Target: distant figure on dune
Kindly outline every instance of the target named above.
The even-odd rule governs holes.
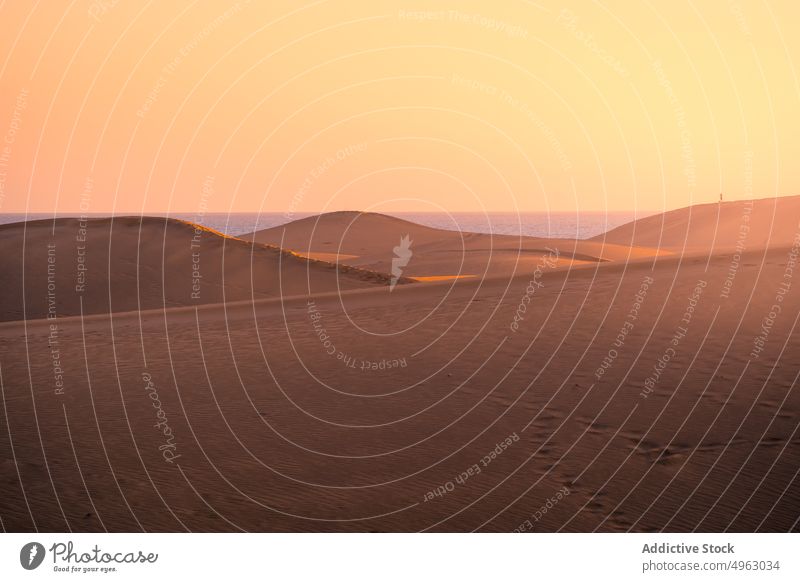
[[[402,268],[407,266],[413,253],[410,248],[413,241],[410,240],[410,235],[404,235],[401,239],[399,245],[394,247],[393,249],[395,257],[392,258],[391,273],[390,290],[393,290],[399,279],[402,275]]]

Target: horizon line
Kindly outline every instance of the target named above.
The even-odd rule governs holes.
[[[314,210],[308,211],[270,210],[213,210],[205,209],[201,211],[195,210],[149,210],[145,212],[140,210],[107,210],[91,212],[84,212],[79,209],[58,211],[48,210],[0,211],[0,215],[63,214],[96,215],[121,214],[144,216],[154,213],[158,215],[175,213],[191,215],[222,214],[281,214],[294,216],[299,215],[317,215],[336,212],[353,212],[389,214],[461,214],[502,213],[506,214],[529,213],[576,213],[641,212],[662,213],[707,204],[757,201],[800,196],[796,194],[781,194],[772,196],[724,200],[698,201],[685,206],[654,208],[612,208],[579,210],[575,209],[523,210],[496,209],[445,211],[415,210],[389,210],[381,212],[357,209]]]
[[[320,210],[306,211],[260,210],[237,210],[233,211],[219,210],[208,210],[200,212],[196,210],[150,210],[146,211],[136,210],[113,210],[84,212],[79,209],[58,211],[46,210],[16,211],[0,211],[0,215],[63,214],[105,215],[112,214],[147,215],[153,213],[158,215],[165,214],[193,214],[197,215],[218,214],[264,214],[307,215],[327,214],[338,212],[355,212],[381,214],[481,214],[485,213],[490,214],[563,213],[589,213],[624,212],[664,212],[663,208],[653,208],[647,209],[634,208],[630,209],[598,209],[576,210],[503,210],[496,209],[486,210],[435,211],[425,210],[378,211],[354,209]]]

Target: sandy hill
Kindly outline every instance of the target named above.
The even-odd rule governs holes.
[[[365,255],[377,248],[385,247],[390,249],[397,244],[401,236],[409,235],[419,245],[460,239],[460,233],[428,227],[395,217],[378,213],[351,211],[336,211],[293,221],[286,224],[253,233],[240,238],[251,238],[258,242],[280,246],[299,251],[311,249],[318,253],[338,253],[356,255]]]
[[[273,247],[249,243],[188,222],[161,218],[120,217],[112,219],[90,219],[82,224],[78,219],[41,220],[0,226],[0,268],[4,274],[4,290],[0,298],[0,321],[42,318],[53,312],[60,316],[81,314],[81,303],[85,314],[192,305],[353,289],[387,284],[388,276],[309,259]]]
[[[270,301],[157,312],[62,320],[58,333],[62,375],[55,377],[47,320],[0,325],[3,391],[0,438],[0,513],[6,531],[134,532],[219,531],[531,531],[678,532],[797,531],[800,512],[797,359],[800,338],[793,323],[800,308],[800,293],[788,293],[759,358],[749,357],[785,272],[786,250],[776,249],[750,259],[764,267],[740,272],[728,298],[721,298],[730,263],[729,257],[662,261],[546,273],[516,331],[511,328],[529,280],[458,281],[452,285],[412,284],[389,293],[380,290],[314,298],[336,354],[326,351],[301,297],[293,307]],[[707,281],[684,337],[673,343],[699,280]],[[458,478],[477,462],[482,473]],[[674,353],[663,370],[656,366],[665,353]],[[540,508],[550,497],[558,501],[546,513]],[[504,450],[495,448],[512,434],[515,440]],[[570,495],[552,497],[565,486]]]
[[[592,241],[580,241],[452,231],[428,227],[383,214],[352,211],[339,211],[302,219],[246,235],[240,238],[283,247],[310,257],[333,261],[383,272],[391,272],[392,262],[397,256],[395,249],[404,237],[409,237],[411,255],[402,272],[408,277],[426,279],[454,276],[494,276],[526,273],[535,268],[552,249],[558,250],[560,266],[637,258],[658,254],[658,250]]]
[[[619,227],[591,240],[622,245],[646,246],[676,251],[724,252],[743,246],[748,249],[761,249],[772,247],[789,246],[799,231],[800,221],[800,195],[756,200],[703,204],[684,208],[640,219]]]
[[[340,283],[367,290],[317,295],[311,317],[304,297],[90,317],[61,319],[54,333],[47,320],[0,324],[0,374],[3,409],[0,433],[0,512],[5,531],[479,531],[679,532],[796,531],[800,522],[800,460],[798,367],[800,292],[777,296],[786,277],[786,248],[743,252],[742,269],[731,280],[729,255],[624,262],[624,253],[652,251],[588,242],[504,238],[465,234],[463,252],[460,233],[435,233],[369,214],[354,225],[371,225],[382,248],[358,248],[352,228],[344,239],[344,249],[386,261],[401,235],[419,236],[407,270],[487,259],[483,244],[509,248],[505,256],[532,254],[544,244],[606,257],[601,267],[546,271],[535,289],[525,277],[405,285],[393,291],[368,287],[377,276],[358,271],[339,274]],[[91,310],[117,309],[141,299],[143,306],[190,302],[193,226],[163,219],[119,219],[88,224],[85,303]],[[250,292],[250,275],[259,293],[319,291],[335,287],[334,267],[201,230],[202,301]],[[46,222],[0,227],[4,271],[3,309],[13,296],[41,315],[47,306],[47,245],[55,241],[55,300],[60,313],[74,309],[79,222]],[[329,237],[339,236],[341,215],[319,217]],[[298,247],[308,222],[286,225]],[[566,486],[568,492],[545,513],[541,505]],[[481,461],[480,475],[458,476]]]

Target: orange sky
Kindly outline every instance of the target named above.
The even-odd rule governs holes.
[[[28,2],[13,0],[0,6],[0,212],[219,211],[308,212],[326,210],[424,211],[662,209],[715,200],[722,189],[728,199],[800,194],[800,145],[800,40],[795,30],[800,14],[797,2],[555,2],[516,0],[493,2],[270,1],[266,2],[133,2],[122,0]]]

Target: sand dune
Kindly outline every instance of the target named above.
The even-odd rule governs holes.
[[[113,219],[91,219],[83,223],[76,219],[45,220],[0,226],[0,267],[4,274],[4,291],[0,298],[0,320],[37,319],[53,313],[59,316],[99,313],[191,305],[345,290],[387,284],[388,276],[335,266],[328,262],[308,260],[288,252],[258,244],[254,245],[190,223],[171,219],[122,217]]]
[[[297,220],[287,224],[242,236],[246,239],[280,246],[311,257],[322,257],[345,264],[386,272],[391,272],[394,249],[405,236],[410,240],[411,257],[402,272],[405,276],[416,278],[433,278],[446,276],[467,275],[480,277],[493,276],[511,276],[530,272],[554,251],[558,252],[557,269],[612,260],[628,260],[665,254],[666,251],[591,241],[539,238],[454,231],[427,227],[384,214],[341,211]]]
[[[48,321],[0,324],[4,413],[9,429],[0,431],[0,510],[6,530],[217,531],[508,531],[531,527],[536,531],[724,531],[786,531],[797,526],[800,504],[798,421],[800,394],[794,387],[800,336],[791,325],[800,307],[800,294],[790,294],[759,358],[749,355],[783,274],[786,252],[773,250],[763,260],[763,270],[743,270],[728,299],[720,299],[728,258],[682,261],[663,259],[652,265],[607,263],[598,270],[547,271],[516,333],[509,330],[529,280],[456,281],[454,285],[418,284],[313,298],[313,312],[306,299],[171,310],[139,321],[135,314],[59,320],[57,336],[64,388],[57,394]],[[688,331],[646,399],[647,382],[671,343],[699,279],[707,283]],[[622,345],[614,343],[647,277],[654,280]],[[564,487],[569,493],[543,516],[539,508]],[[173,440],[155,427],[161,410]],[[335,347],[331,354],[316,331],[319,324]],[[490,454],[509,436],[513,444],[493,458]],[[613,347],[617,355],[597,378]],[[476,464],[481,472],[463,477]]]
[[[149,238],[138,242],[138,220],[131,219],[121,239],[111,236],[111,250],[94,247],[90,266],[111,260],[113,305],[102,304],[105,291],[94,296],[99,310],[136,302],[136,248],[151,287],[139,284],[148,306],[183,305],[165,310],[0,323],[0,423],[0,517],[8,531],[674,531],[790,531],[800,524],[800,454],[798,369],[800,289],[786,288],[787,266],[796,248],[745,251],[735,265],[729,254],[687,256],[595,242],[523,240],[530,255],[544,243],[580,248],[587,268],[545,268],[516,277],[471,277],[388,288],[384,277],[358,271],[338,274],[331,265],[311,263],[270,248],[209,234],[201,247],[220,262],[218,275],[245,271],[237,289],[248,299],[251,263],[267,265],[254,279],[266,299],[186,307],[188,241],[195,230],[191,225],[143,223]],[[320,216],[324,236],[310,235],[314,221],[287,225],[288,245],[299,251],[340,252],[391,266],[392,249],[406,233],[419,244],[405,271],[436,270],[430,276],[459,274],[461,236],[368,214],[355,217],[371,228],[342,231],[353,215]],[[52,223],[28,224],[25,280],[46,294],[46,247]],[[57,266],[72,286],[75,222],[64,222]],[[0,230],[4,250],[18,244],[19,225]],[[465,247],[483,248],[488,238],[464,233]],[[284,282],[296,296],[270,300]],[[90,238],[111,224],[90,224]],[[274,243],[276,230],[256,237]],[[170,285],[160,287],[163,264]]]
[[[702,204],[647,217],[619,227],[591,240],[622,245],[632,245],[658,248],[676,252],[722,252],[737,249],[761,249],[791,245],[800,228],[800,195],[756,200]]]

